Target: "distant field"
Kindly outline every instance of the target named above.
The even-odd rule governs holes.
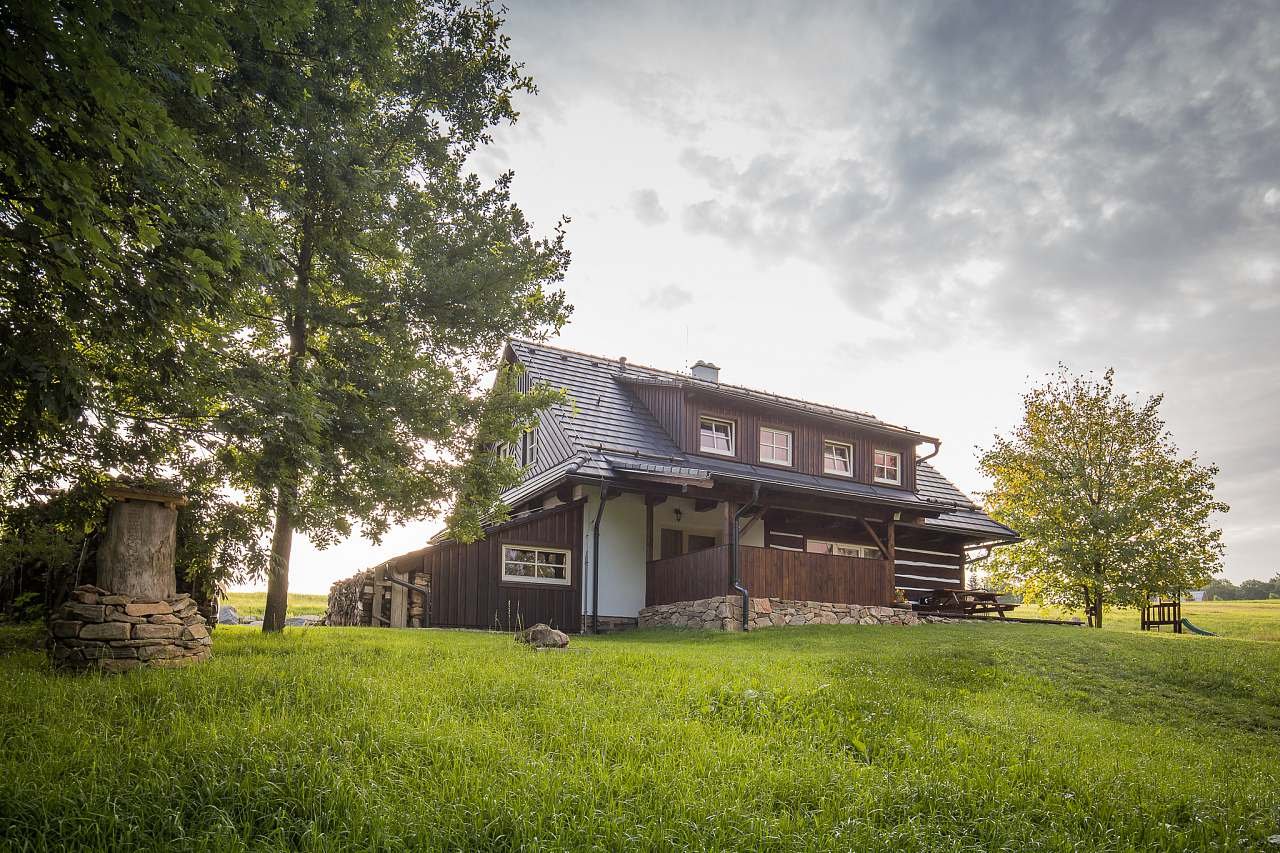
[[[241,617],[254,618],[261,618],[264,612],[266,596],[266,592],[231,592],[221,598],[220,602],[233,606]],[[311,594],[290,594],[288,598],[287,616],[323,615],[327,609],[327,596]]]
[[[1260,601],[1183,602],[1182,615],[1197,626],[1226,637],[1261,641],[1280,642],[1280,600]],[[1126,631],[1139,631],[1141,613],[1137,610],[1109,610],[1104,612],[1103,629]],[[1009,615],[1036,618],[1069,619],[1078,617],[1084,619],[1083,613],[1072,612],[1057,608],[1022,604]]]
[[[246,626],[217,629],[212,661],[185,670],[136,672],[120,677],[74,677],[50,673],[34,627],[0,632],[0,850],[530,850],[1201,851],[1267,851],[1280,828],[1280,655],[1272,644],[1231,639],[1016,624],[964,623],[916,627],[821,626],[740,633],[641,631],[574,639],[566,652],[533,653],[503,634],[472,631],[300,628],[269,636]]]

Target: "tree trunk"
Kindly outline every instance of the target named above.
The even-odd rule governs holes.
[[[294,524],[294,513],[297,496],[297,469],[293,468],[281,475],[282,479],[277,488],[276,515],[269,569],[267,598],[263,622],[263,632],[277,632],[283,630],[287,607],[289,566]],[[291,390],[298,388],[302,380],[302,369],[306,351],[308,331],[309,288],[313,259],[313,218],[309,209],[304,216],[292,304],[288,319],[289,334],[288,377]]]
[[[268,587],[263,622],[263,632],[277,632],[283,630],[287,609],[289,569],[293,530],[290,508],[286,500],[285,490],[282,486],[278,493],[278,499],[268,575]]]

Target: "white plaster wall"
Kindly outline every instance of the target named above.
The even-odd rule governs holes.
[[[724,539],[723,507],[720,503],[708,511],[694,512],[695,501],[690,498],[670,498],[654,508],[654,533],[653,552],[656,558],[661,556],[661,530],[665,528],[682,530],[686,532],[715,537],[717,545],[728,544]],[[762,547],[764,543],[763,521],[758,521],[741,535],[741,544]],[[678,508],[681,513],[681,520],[676,522],[674,515]],[[748,520],[741,521],[744,527]]]
[[[599,574],[599,611],[601,616],[636,617],[645,604],[645,509],[642,495],[627,493],[607,501],[600,527]],[[591,614],[593,567],[591,563],[593,547],[592,534],[599,501],[597,488],[589,487],[584,490],[588,499],[584,513],[584,555],[583,614]]]
[[[601,616],[636,617],[645,604],[646,558],[645,540],[646,514],[643,495],[626,493],[607,502],[600,530],[599,608]],[[723,508],[719,505],[705,512],[694,512],[694,499],[670,498],[654,508],[654,556],[659,556],[661,531],[664,527],[714,537],[717,544],[723,544]],[[598,507],[598,487],[579,486],[577,494],[587,498],[584,514],[584,559],[582,613],[591,614],[593,569],[591,562],[593,525]],[[764,543],[763,522],[758,521],[742,535],[742,544],[762,547]],[[681,522],[676,522],[674,516],[675,509],[681,510]]]

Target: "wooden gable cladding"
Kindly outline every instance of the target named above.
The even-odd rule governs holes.
[[[686,418],[685,409],[685,396],[680,388],[641,384],[632,384],[628,386],[632,392],[649,410],[668,434],[679,443],[679,437],[683,429]]]
[[[797,413],[723,400],[710,395],[687,392],[678,405],[666,400],[668,422],[659,417],[684,452],[826,477],[836,481],[851,481],[874,484],[874,450],[879,449],[901,453],[902,490],[916,490],[915,442],[910,439],[880,433],[853,425],[806,417]],[[699,449],[699,420],[703,415],[735,423],[735,452],[733,456],[705,453]],[[793,459],[791,467],[761,462],[759,455],[759,431],[761,427],[771,427],[793,432]],[[823,469],[823,452],[826,439],[853,445],[854,477],[825,473]],[[653,390],[671,392],[675,390],[658,388]]]
[[[539,418],[538,429],[538,439],[539,447],[536,463],[525,468],[523,480],[532,476],[563,462],[573,454],[573,449],[556,416],[548,410]],[[526,393],[532,390],[534,383],[528,371],[524,369],[518,376],[516,382],[517,390]]]
[[[581,593],[583,510],[581,501],[502,524],[490,531],[485,539],[467,544],[445,542],[423,553],[424,569],[431,574],[431,625],[443,627],[495,628],[512,631],[541,621],[568,633],[581,631]],[[566,585],[523,583],[502,580],[502,548],[507,545],[547,546],[571,551],[570,583]]]

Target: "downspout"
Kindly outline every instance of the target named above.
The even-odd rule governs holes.
[[[600,482],[598,509],[593,524],[592,545],[592,633],[597,635],[599,626],[598,615],[599,547],[599,532],[605,504],[611,498],[606,496],[605,479],[602,474]]]
[[[931,442],[934,446],[933,451],[929,454],[916,460],[916,464],[918,465],[923,462],[925,462],[935,457],[940,452],[941,444],[941,440],[934,440]]]
[[[742,627],[743,632],[748,631],[749,617],[749,590],[742,585],[739,573],[739,526],[741,518],[758,503],[760,491],[760,485],[757,481],[753,486],[752,500],[735,511],[731,532],[730,563],[730,586],[741,595]]]

